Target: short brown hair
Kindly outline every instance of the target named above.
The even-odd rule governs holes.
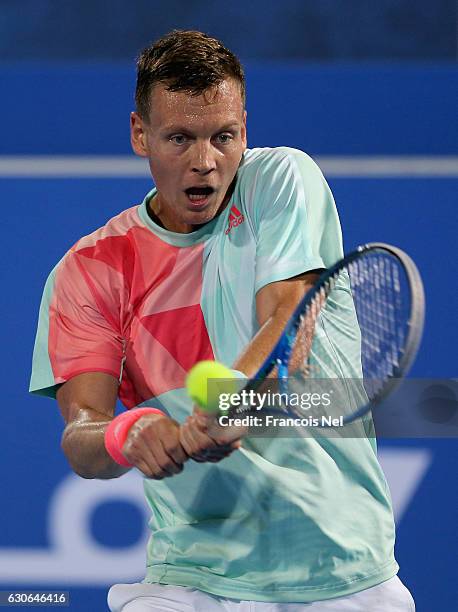
[[[153,86],[158,83],[165,84],[170,91],[187,91],[194,95],[200,95],[208,89],[218,85],[227,78],[231,77],[239,81],[243,103],[245,107],[245,84],[244,71],[238,58],[219,41],[199,31],[192,31],[174,30],[143,50],[137,61],[137,80],[135,96],[137,111],[144,121],[148,119],[150,94]]]

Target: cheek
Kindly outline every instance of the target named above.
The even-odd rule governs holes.
[[[233,177],[237,171],[241,161],[243,153],[243,149],[241,147],[231,153],[231,154],[227,160],[226,167],[226,171],[227,175]]]
[[[174,172],[172,164],[168,163],[161,159],[153,158],[149,160],[150,170],[155,183],[157,187],[161,187],[162,189],[173,182],[175,176],[176,178],[176,171]]]

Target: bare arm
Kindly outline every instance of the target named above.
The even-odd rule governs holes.
[[[73,470],[83,478],[100,478],[105,479],[118,477],[129,470],[113,461],[106,451],[104,441],[105,430],[114,416],[119,381],[107,374],[95,372],[76,376],[61,386],[57,393],[57,399],[66,424],[62,439],[62,448]],[[180,472],[187,457],[180,443],[180,429],[178,423],[166,416],[152,414],[141,417],[131,428],[123,448],[123,453],[129,461],[150,478],[160,479]]]
[[[56,395],[62,415],[66,423],[61,442],[62,449],[73,470],[82,477],[89,478],[114,478],[128,471],[113,461],[105,449],[104,440],[105,429],[114,417],[118,386],[117,379],[107,374],[95,372],[81,374],[68,381],[59,388]]]
[[[271,351],[281,334],[285,326],[303,295],[314,285],[319,276],[319,271],[311,271],[295,277],[266,285],[256,295],[256,311],[260,329],[236,361],[233,367],[249,376],[254,376]]]

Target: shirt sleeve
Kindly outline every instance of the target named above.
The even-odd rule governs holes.
[[[340,224],[332,193],[316,163],[304,153],[298,150],[282,147],[270,151],[258,168],[255,183],[256,187],[253,201],[253,217],[257,239],[256,262],[256,292],[264,286],[275,281],[283,280],[314,269],[327,268],[343,256],[342,240]]]
[[[120,379],[122,369],[124,344],[119,328],[119,318],[107,298],[109,294],[102,287],[94,266],[85,268],[84,261],[77,253],[69,252],[51,273],[45,286],[41,303],[38,326],[33,355],[32,371],[29,392],[51,397],[55,397],[58,386],[76,375],[87,372],[104,372]]]

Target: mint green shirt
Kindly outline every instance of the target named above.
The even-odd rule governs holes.
[[[216,465],[188,462],[182,474],[162,481],[144,480],[145,493],[152,511],[146,581],[189,586],[225,597],[266,601],[307,602],[342,596],[368,588],[392,577],[399,570],[394,557],[394,524],[388,487],[377,459],[374,439],[362,437],[351,439],[306,438],[286,439],[245,438],[241,449]],[[206,229],[204,254],[202,308],[216,359],[230,366],[256,332],[255,295],[263,286],[314,269],[329,267],[343,256],[340,223],[330,189],[312,158],[299,151],[285,148],[248,150],[238,174],[236,188],[225,212]],[[338,315],[327,319],[325,327],[334,361],[327,374],[357,378],[361,364],[331,349],[339,346],[339,332],[355,322],[347,294],[343,294]],[[184,420],[192,407],[183,389],[176,389],[144,404],[162,408],[179,421]],[[194,236],[173,234],[152,224],[143,208],[141,214],[152,230],[174,245],[188,246]],[[196,231],[196,241],[203,239]]]

